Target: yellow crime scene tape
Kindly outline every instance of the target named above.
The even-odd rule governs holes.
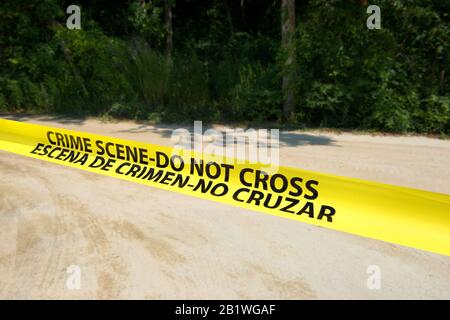
[[[126,180],[257,211],[304,222],[315,225],[450,256],[450,195],[442,194],[298,169],[280,166],[276,173],[265,174],[265,165],[260,163],[238,162],[234,159],[227,158],[219,162],[213,156],[169,147],[114,138],[88,133],[0,119],[0,149],[10,152]]]

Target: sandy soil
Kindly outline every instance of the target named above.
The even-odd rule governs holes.
[[[0,151],[0,298],[14,299],[57,298],[219,299],[245,299],[366,298],[373,299],[389,298],[450,299],[450,257],[444,256],[338,232],[260,213],[195,198]],[[281,133],[281,163],[285,165],[372,180],[450,194],[450,141],[419,137],[397,137],[290,131]],[[71,120],[48,117],[20,117],[24,121],[160,144],[170,145],[171,126],[150,126],[131,122],[103,123],[97,120]],[[381,271],[381,289],[373,290],[367,289],[368,265],[378,265]],[[73,265],[79,266],[81,273],[80,289],[69,289],[66,284],[70,275],[66,270]]]

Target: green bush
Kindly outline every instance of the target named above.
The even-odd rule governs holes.
[[[0,112],[6,112],[8,110],[7,106],[6,99],[3,94],[0,93]]]
[[[135,41],[129,45],[128,53],[129,58],[125,60],[124,69],[125,74],[132,87],[135,94],[139,101],[146,105],[149,112],[160,110],[164,104],[164,100],[168,89],[168,84],[170,69],[170,65],[166,58],[151,48],[144,41]]]
[[[208,76],[206,68],[202,61],[194,54],[182,54],[174,57],[172,62],[168,90],[167,103],[164,110],[165,115],[164,119],[171,121],[188,121],[196,119],[201,119],[205,121],[214,120],[218,118],[217,109],[210,102],[208,86]]]
[[[450,57],[450,31],[442,17],[432,10],[431,5],[412,0],[409,6],[402,5],[399,1],[380,1],[379,5],[383,8],[382,30],[368,30],[363,23],[367,16],[365,8],[349,2],[337,1],[314,0],[310,2],[298,26],[297,43],[298,79],[296,83],[297,119],[307,125],[369,129],[404,132],[413,130],[423,132],[433,132],[441,130],[448,130],[448,115],[447,100],[449,88],[442,75],[446,67],[444,62]],[[432,90],[440,92],[428,98]]]
[[[433,94],[429,97],[423,101],[424,108],[416,110],[414,114],[416,126],[416,130],[420,132],[442,133],[449,132],[450,128],[450,98],[447,96],[438,96]]]
[[[281,92],[279,88],[279,77],[276,70],[268,68],[266,69],[259,65],[246,65],[241,69],[239,81],[234,88],[232,92],[232,100],[233,112],[236,120],[256,121],[259,122],[267,120],[279,120],[281,115],[279,106],[281,102]]]

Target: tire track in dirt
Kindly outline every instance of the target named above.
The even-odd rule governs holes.
[[[0,227],[2,238],[0,254],[0,265],[2,277],[0,279],[0,297],[4,296],[9,290],[12,283],[12,279],[14,275],[16,263],[16,253],[17,249],[16,245],[17,237],[17,223],[16,210],[18,210],[9,199],[5,196],[6,194],[0,188]],[[1,186],[3,181],[0,180]]]
[[[15,251],[7,258],[13,260],[14,272],[11,277],[9,289],[1,291],[1,295],[7,297],[12,295],[16,298],[37,296],[46,297],[42,293],[47,291],[54,283],[58,267],[65,251],[61,250],[65,245],[59,245],[62,224],[55,210],[55,204],[49,195],[52,191],[48,189],[40,175],[29,176],[30,171],[34,170],[20,159],[16,161],[0,161],[2,167],[9,167],[8,173],[15,176],[7,181],[14,181],[13,185],[4,180],[3,187],[8,189],[8,201],[12,207],[20,208],[20,213],[9,208],[2,209],[2,216],[6,213],[16,215],[16,223],[15,227],[17,236],[15,240]],[[27,194],[26,201],[18,195]],[[29,186],[26,190],[25,184]],[[36,259],[36,252],[39,257]]]
[[[14,185],[10,183],[2,183],[2,188],[9,190],[1,193],[4,197],[0,198],[2,205],[0,213],[2,217],[6,214],[13,214],[14,210],[19,204],[26,209],[19,215],[16,227],[17,232],[16,247],[13,253],[0,252],[0,262],[7,261],[9,270],[15,270],[6,281],[0,281],[0,296],[28,297],[51,298],[58,297],[58,292],[65,289],[65,282],[67,277],[66,268],[75,263],[85,254],[80,251],[80,243],[86,243],[87,262],[93,266],[93,274],[88,278],[96,280],[88,282],[88,287],[99,287],[94,289],[99,298],[119,298],[125,288],[127,273],[125,265],[117,253],[113,250],[104,225],[87,206],[78,201],[69,192],[54,187],[55,178],[51,179],[53,168],[47,164],[42,163],[38,170],[31,168],[29,163],[19,158],[16,162],[0,160],[0,168],[9,168],[8,172],[14,173],[11,169],[20,168],[21,175],[8,180],[16,181]],[[22,184],[22,177],[26,176],[29,183],[30,171],[34,171],[31,179],[34,186],[39,186],[39,190],[31,189],[26,191],[16,187]],[[14,195],[24,194],[28,193],[28,201],[25,205],[22,199]],[[78,173],[68,171],[68,176]],[[23,293],[19,288],[28,288]],[[38,207],[45,202],[45,208]],[[67,291],[67,297],[73,294]],[[12,286],[17,289],[9,290]],[[83,271],[83,265],[79,265]],[[44,200],[42,194],[46,195]]]
[[[119,253],[112,248],[112,241],[108,235],[109,231],[105,227],[106,223],[96,218],[86,205],[77,202],[66,195],[59,195],[57,200],[60,206],[66,213],[71,215],[72,220],[75,220],[76,227],[80,229],[87,243],[86,247],[89,255],[93,256],[97,262],[95,265],[95,270],[97,281],[97,289],[96,293],[98,298],[103,299],[118,298],[125,293],[126,286],[126,282],[128,274],[125,264],[120,257]]]
[[[122,294],[126,287],[127,272],[125,264],[113,249],[104,222],[97,218],[95,212],[91,211],[88,205],[78,201],[73,195],[69,194],[63,190],[56,190],[53,186],[53,182],[45,177],[47,176],[41,176],[42,181],[48,189],[53,201],[58,209],[59,208],[56,218],[59,230],[65,229],[62,237],[61,248],[56,252],[56,256],[52,256],[44,277],[43,283],[47,286],[42,288],[47,292],[54,284],[56,279],[55,275],[74,263],[68,260],[77,260],[77,258],[83,254],[73,250],[81,240],[86,243],[85,249],[88,257],[86,262],[92,264],[94,273],[90,279],[96,279],[96,291],[97,297],[102,299],[115,298],[119,298]],[[76,174],[79,180],[80,174],[86,182],[90,183],[86,177],[79,172],[71,170],[70,175]],[[65,248],[72,248],[71,252],[64,253]],[[80,264],[82,274],[86,268]],[[62,263],[62,256],[65,255],[64,263]],[[92,282],[89,287],[95,286]],[[83,239],[78,239],[81,234]]]

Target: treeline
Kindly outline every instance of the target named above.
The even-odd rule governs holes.
[[[368,2],[363,0],[314,0],[304,1],[284,0],[153,0],[104,1],[4,0],[0,3],[0,111],[21,111],[86,115],[99,115],[171,122],[190,121],[275,122],[303,126],[346,128],[403,132],[450,133],[450,2],[439,0],[377,0],[375,4],[381,8],[381,30],[369,30],[366,26]],[[81,7],[81,30],[69,30],[66,26],[66,7],[74,3]],[[292,16],[282,10],[294,10],[293,32],[282,39],[282,24],[289,30]]]

